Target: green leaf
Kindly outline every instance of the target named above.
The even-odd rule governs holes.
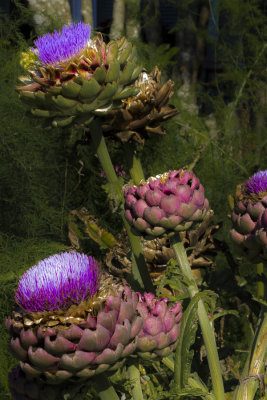
[[[72,122],[75,118],[75,116],[71,116],[66,118],[61,118],[55,119],[53,120],[52,125],[55,127],[63,127],[67,126],[72,123]]]
[[[106,75],[106,70],[104,66],[101,66],[96,69],[94,74],[94,78],[97,82],[102,83],[105,81]]]
[[[101,87],[97,81],[93,78],[92,78],[88,81],[84,81],[82,87],[80,91],[79,96],[81,99],[88,98],[92,98],[97,96],[101,89]]]
[[[124,64],[128,58],[132,50],[132,45],[129,41],[126,46],[125,45],[123,49],[120,48],[119,51],[118,60],[120,64]]]
[[[47,118],[51,117],[51,114],[49,110],[33,109],[31,109],[31,113],[35,116]]]
[[[131,80],[136,80],[134,79],[138,78],[139,74],[140,74],[143,68],[141,65],[136,67],[135,68],[132,74]]]
[[[188,383],[188,379],[190,375],[191,369],[191,364],[194,353],[190,348],[194,342],[197,328],[197,306],[199,301],[202,296],[202,292],[192,298],[184,313],[183,314],[181,322],[181,326],[178,345],[176,350],[175,361],[175,368],[179,373],[177,384],[178,391],[185,387]]]
[[[117,90],[117,86],[116,82],[111,82],[113,83],[108,83],[101,93],[99,95],[97,99],[98,100],[102,100],[111,99],[113,97]]]
[[[118,48],[117,43],[112,41],[107,47],[107,54],[106,63],[109,64],[113,63],[117,58],[118,52]]]
[[[140,89],[134,86],[130,86],[125,88],[119,92],[117,92],[113,98],[113,100],[117,100],[124,99],[130,97],[132,97],[138,94],[140,90]]]
[[[119,81],[120,84],[124,85],[131,81],[131,77],[133,72],[135,68],[135,64],[130,62],[128,62],[125,67],[121,74]]]
[[[73,80],[62,85],[62,95],[69,98],[76,98],[80,92],[81,90],[81,85],[78,85],[80,84],[74,82]]]
[[[66,109],[73,108],[76,104],[77,106],[77,101],[70,99],[65,98],[61,95],[60,95],[56,97],[52,97],[52,100],[55,105],[59,108],[64,110]]]
[[[115,61],[114,62],[110,64],[108,71],[106,75],[106,77],[105,81],[108,82],[112,82],[117,80],[119,76],[120,70],[120,66],[119,62]]]
[[[54,86],[56,87],[52,87],[48,89],[47,88],[47,93],[48,93],[52,95],[58,95],[60,94],[62,89],[61,87],[58,87]]]
[[[211,321],[213,321],[217,319],[218,318],[222,317],[226,315],[233,315],[237,317],[239,317],[239,315],[237,311],[235,310],[225,310],[221,312],[219,312],[213,315]]]

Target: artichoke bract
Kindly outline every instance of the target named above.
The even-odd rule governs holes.
[[[137,308],[139,313],[144,320],[144,324],[138,336],[137,347],[137,351],[140,356],[141,357],[148,360],[158,357],[164,357],[171,353],[176,347],[178,342],[180,330],[182,314],[182,309],[180,301],[172,307],[168,307],[168,298],[162,298],[158,300],[152,293],[144,293],[144,297],[139,294],[139,302]]]
[[[256,173],[244,183],[237,186],[234,208],[231,216],[233,224],[233,228],[230,232],[230,236],[233,241],[245,256],[251,261],[255,263],[261,262],[267,259],[267,170]]]
[[[136,95],[140,89],[132,84],[141,73],[142,67],[136,63],[136,56],[135,47],[124,38],[105,44],[101,35],[97,34],[90,39],[91,29],[89,25],[81,22],[77,24],[73,23],[63,27],[60,32],[48,33],[38,38],[34,43],[36,47],[23,54],[22,63],[29,75],[19,78],[23,85],[16,88],[20,94],[21,100],[27,103],[30,107],[31,112],[34,116],[46,118],[49,124],[63,127],[72,124],[81,124],[88,125],[97,116],[102,116],[123,105],[121,100]]]
[[[137,309],[138,299],[137,294],[128,287],[101,270],[96,261],[92,258],[82,254],[71,252],[49,257],[27,271],[20,280],[15,295],[15,299],[19,307],[6,321],[6,327],[11,336],[10,349],[14,356],[19,359],[21,369],[28,379],[36,378],[49,384],[58,384],[66,380],[70,381],[85,380],[108,369],[114,370],[123,363],[125,357],[135,352],[137,341],[137,335],[143,326],[143,320],[138,314]]]
[[[141,72],[138,78],[133,85],[140,90],[138,94],[122,101],[126,105],[121,109],[112,111],[104,120],[102,125],[105,136],[116,137],[123,143],[132,140],[143,144],[146,137],[150,134],[157,134],[162,135],[166,133],[160,122],[164,121],[176,115],[178,111],[176,107],[167,103],[173,94],[174,83],[169,80],[161,86],[161,73],[156,66],[151,73]]]
[[[203,220],[209,208],[209,203],[204,194],[204,189],[199,180],[192,171],[189,172],[182,169],[175,171],[170,171],[155,177],[151,177],[146,181],[141,181],[139,185],[135,186],[125,186],[124,192],[125,202],[125,217],[132,227],[133,232],[138,235],[141,235],[148,239],[151,239],[158,236],[173,234],[175,232],[185,231],[191,228],[193,224],[197,223]]]

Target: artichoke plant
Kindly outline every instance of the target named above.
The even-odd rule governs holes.
[[[136,56],[135,49],[130,42],[123,38],[105,44],[101,35],[97,34],[90,39],[91,29],[89,25],[81,22],[77,24],[72,23],[63,27],[61,31],[46,34],[40,37],[34,42],[36,48],[31,48],[28,52],[23,54],[22,63],[27,71],[27,76],[20,77],[23,86],[17,86],[17,90],[20,94],[21,99],[29,105],[31,113],[36,116],[46,118],[49,124],[63,127],[72,124],[81,124],[88,125],[97,116],[104,116],[115,108],[123,106],[122,100],[136,95],[140,89],[132,84],[140,74],[142,67],[136,63]]]
[[[191,228],[193,224],[198,223],[203,220],[206,215],[209,208],[209,203],[204,194],[204,189],[199,180],[192,171],[188,171],[181,169],[175,171],[170,171],[155,177],[151,177],[146,181],[142,181],[136,186],[125,186],[124,192],[125,202],[125,217],[132,227],[134,233],[143,235],[145,238],[152,239],[158,236],[173,234],[175,232],[185,231]]]
[[[256,173],[245,182],[237,187],[234,206],[231,217],[233,224],[233,228],[230,232],[231,238],[245,256],[250,260],[255,263],[261,262],[267,259],[267,170]]]
[[[49,257],[27,271],[21,278],[15,293],[15,299],[19,307],[6,321],[6,327],[11,336],[10,349],[14,356],[19,359],[21,369],[28,379],[36,378],[49,384],[59,384],[66,380],[75,382],[85,380],[106,370],[114,370],[122,363],[124,358],[135,351],[137,343],[137,336],[144,322],[137,312],[138,297],[128,286],[120,283],[111,276],[101,270],[97,262],[92,258],[82,254],[71,252]]]
[[[144,140],[150,133],[162,135],[167,133],[159,123],[172,117],[178,113],[176,107],[167,103],[170,98],[173,94],[173,89],[174,83],[169,79],[165,84],[161,85],[161,73],[156,66],[150,74],[146,72],[141,72],[138,78],[133,85],[139,89],[139,93],[136,95],[123,100],[124,107],[113,111],[105,117],[102,125],[105,136],[117,137],[120,141],[124,143],[130,140],[134,140],[139,143],[143,144]]]
[[[137,346],[137,353],[143,358],[148,360],[158,357],[165,357],[173,351],[177,345],[179,336],[182,314],[182,308],[180,303],[178,301],[172,308],[168,307],[168,298],[162,298],[158,300],[152,293],[144,293],[144,297],[139,294],[139,302],[137,308],[141,316],[144,320],[144,324],[138,335]]]

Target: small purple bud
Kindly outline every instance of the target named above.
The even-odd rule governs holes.
[[[265,171],[260,171],[256,173],[243,184],[243,188],[244,192],[248,195],[253,193],[256,194],[267,192],[267,170],[263,170]]]

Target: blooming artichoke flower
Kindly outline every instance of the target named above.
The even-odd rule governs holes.
[[[247,258],[255,263],[261,262],[267,259],[267,170],[256,173],[245,182],[242,184],[237,186],[234,208],[232,214],[233,229],[230,232],[230,236],[233,241]]]
[[[141,181],[139,185],[130,187],[126,186],[124,191],[125,203],[125,217],[132,226],[134,233],[141,235],[149,239],[166,234],[172,234],[175,232],[185,231],[192,227],[193,224],[203,220],[209,208],[209,204],[204,195],[204,189],[199,180],[192,171],[189,172],[180,168],[178,171],[171,171],[155,177],[151,177],[146,181]]]
[[[89,378],[108,369],[114,370],[122,363],[124,358],[135,351],[138,334],[143,324],[143,320],[137,313],[138,298],[136,293],[132,292],[129,287],[118,282],[111,276],[102,271],[94,259],[83,254],[71,252],[49,257],[27,271],[20,280],[15,295],[15,300],[20,308],[12,313],[6,322],[6,327],[11,336],[10,349],[14,356],[20,360],[20,367],[28,379],[36,378],[49,384],[58,384],[66,380],[75,381]]]
[[[153,71],[149,74],[145,72],[141,72],[134,84],[140,90],[138,94],[123,100],[125,107],[121,109],[112,111],[105,119],[103,123],[103,129],[106,136],[110,135],[115,136],[124,143],[130,140],[134,140],[143,144],[145,139],[149,133],[162,135],[167,132],[160,126],[160,122],[164,121],[172,117],[178,113],[176,107],[167,103],[170,98],[173,94],[173,88],[174,84],[170,79],[163,85],[161,85],[161,73],[156,66]]]
[[[90,38],[91,30],[89,25],[81,22],[77,24],[73,23],[63,27],[60,32],[48,33],[38,38],[34,43],[36,47],[23,54],[22,64],[27,68],[28,76],[19,78],[23,85],[17,87],[22,100],[30,106],[32,115],[45,118],[54,126],[66,126],[72,124],[83,124],[87,125],[93,120],[94,116],[103,116],[115,108],[123,106],[121,100],[137,94],[139,89],[132,85],[143,68],[136,64],[135,48],[124,38],[105,44],[101,35],[97,34],[94,38]]]
[[[145,359],[153,359],[159,356],[164,357],[166,356],[176,348],[179,336],[182,314],[182,308],[179,302],[170,309],[168,307],[168,298],[162,298],[158,301],[152,293],[144,293],[143,298],[139,293],[139,302],[137,308],[140,314],[144,320],[144,324],[142,329],[138,335],[137,348],[138,354]]]

